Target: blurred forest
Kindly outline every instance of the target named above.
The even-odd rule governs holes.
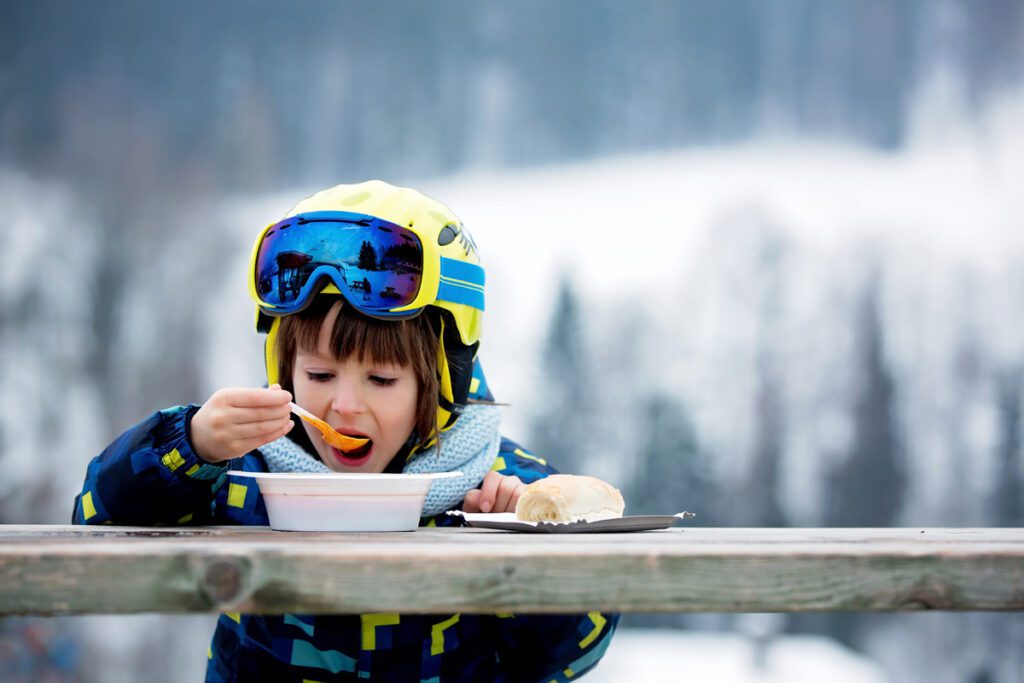
[[[1024,90],[1024,4],[1018,0],[675,1],[357,2],[183,1],[171,4],[37,0],[0,7],[0,204],[10,211],[0,242],[6,266],[0,277],[0,384],[9,390],[0,399],[0,523],[67,523],[86,462],[122,430],[159,407],[204,400],[216,361],[234,353],[238,337],[217,337],[218,293],[237,286],[225,264],[267,212],[286,210],[274,193],[380,177],[399,183],[576,164],[669,151],[729,149],[777,140],[834,141],[896,160],[906,158],[924,126],[945,120],[981,122],[995,105]],[[621,482],[631,514],[697,511],[694,523],[712,526],[1024,526],[1024,334],[1015,321],[1024,304],[1024,258],[1009,248],[997,274],[957,271],[931,262],[927,247],[884,242],[822,258],[793,237],[777,206],[733,206],[716,217],[688,275],[680,264],[680,294],[670,317],[594,297],[568,270],[551,283],[548,308],[536,312],[536,384],[519,439],[565,471],[594,473]],[[1015,614],[931,615],[793,615],[773,621],[776,631],[828,633],[880,660],[893,680],[1016,681],[1024,664],[1024,621]],[[138,680],[148,650],[166,644],[146,680],[181,680],[168,652],[196,649],[201,671],[206,622],[148,616],[144,630],[123,619],[0,620],[0,667],[15,680]],[[629,615],[623,624],[742,630],[742,615]],[[1020,234],[1019,201],[995,190],[999,203],[972,220]],[[989,130],[981,146],[1016,150]],[[922,189],[911,201],[941,202]],[[984,169],[998,188],[1000,169]]]

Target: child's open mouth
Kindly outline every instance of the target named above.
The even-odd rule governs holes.
[[[368,440],[364,445],[354,450],[348,451],[342,451],[336,448],[331,447],[331,450],[339,462],[349,467],[356,467],[365,463],[369,459],[373,444],[372,440]]]

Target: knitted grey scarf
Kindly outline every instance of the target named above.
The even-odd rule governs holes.
[[[434,516],[450,509],[462,501],[468,491],[479,486],[484,476],[492,468],[498,453],[501,438],[499,433],[500,409],[492,405],[472,404],[467,406],[453,427],[442,436],[440,450],[435,446],[415,455],[403,468],[404,473],[426,473],[460,471],[462,476],[434,481],[427,495],[423,512],[423,516]],[[270,472],[330,472],[329,468],[285,435],[259,449]]]

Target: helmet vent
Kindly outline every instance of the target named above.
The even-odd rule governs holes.
[[[457,233],[455,229],[450,225],[447,225],[439,232],[437,240],[440,246],[444,246],[449,244],[455,240]]]

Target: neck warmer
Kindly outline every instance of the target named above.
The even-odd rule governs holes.
[[[411,457],[402,470],[406,473],[430,473],[460,471],[462,476],[434,481],[426,497],[423,513],[425,517],[437,515],[459,504],[469,490],[477,488],[494,463],[499,449],[501,437],[499,433],[500,409],[494,405],[472,404],[467,406],[453,427],[444,434],[436,445]],[[270,472],[299,472],[328,473],[330,469],[289,438],[285,436],[259,448]]]

